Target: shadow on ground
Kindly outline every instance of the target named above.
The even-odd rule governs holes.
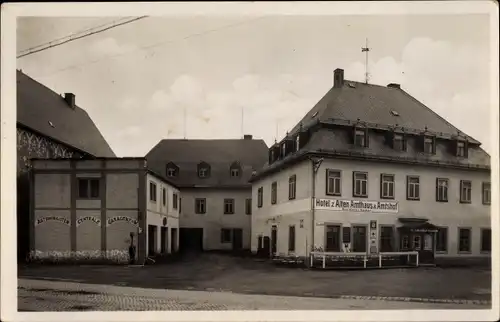
[[[483,268],[419,268],[399,269],[323,271],[281,267],[254,259],[207,253],[186,255],[180,260],[170,263],[139,267],[111,266],[20,266],[18,272],[20,278],[40,278],[60,280],[68,280],[85,283],[165,289],[228,291],[236,293],[301,296],[334,297],[345,295],[395,297],[406,297],[443,299],[491,300],[491,271]]]

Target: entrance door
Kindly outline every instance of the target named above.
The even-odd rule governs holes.
[[[148,225],[148,255],[150,256],[154,256],[156,252],[156,243],[157,237],[156,239],[157,233],[157,227],[152,225]]]
[[[271,252],[270,240],[269,236],[264,236],[263,239],[263,246],[261,254],[262,254],[262,257],[266,258],[270,256]]]
[[[401,251],[417,251],[419,256],[419,264],[434,264],[434,243],[435,241],[434,234],[430,232],[421,233],[419,232],[401,233]]]
[[[277,228],[276,226],[272,226],[271,235],[271,254],[272,256],[276,254],[277,250]]]
[[[203,250],[203,228],[180,228],[180,234],[179,243],[181,252],[199,252]]]
[[[167,243],[168,239],[168,227],[161,227],[161,244],[160,249],[161,247],[161,253],[164,254],[168,252],[168,247]]]
[[[176,228],[172,228],[171,233],[171,253],[176,253],[177,251],[177,230]]]
[[[242,233],[242,229],[233,229],[232,240],[232,247],[233,251],[240,251],[242,248],[242,237],[243,239]]]

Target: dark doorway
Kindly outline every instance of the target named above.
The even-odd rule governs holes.
[[[367,230],[365,226],[354,226],[352,227],[353,239],[352,237],[353,243],[353,249],[352,247],[353,252],[366,252],[367,248],[367,239],[366,230]]]
[[[269,236],[264,236],[263,239],[263,247],[262,252],[263,256],[267,258],[268,257],[270,256],[271,246],[270,246],[271,244]]]
[[[403,222],[403,226],[399,227],[400,243],[401,251],[417,251],[418,253],[419,264],[434,264],[434,255],[436,236],[435,236],[438,231],[438,227],[430,223],[425,219],[421,220],[412,220],[404,218],[400,218],[399,221]]]
[[[273,256],[276,254],[277,250],[277,228],[276,226],[272,226],[271,233],[271,256]]]
[[[242,229],[236,228],[238,229],[233,229],[232,242],[232,247],[233,251],[239,251],[241,250],[243,245],[242,244],[243,240],[242,242],[243,237],[242,234]]]
[[[203,228],[180,228],[180,236],[179,240],[180,244],[180,251],[184,253],[189,252],[199,252],[203,251]]]
[[[177,252],[178,250],[178,242],[177,244],[178,239],[177,232],[177,228],[172,228],[171,231],[171,252],[172,254]]]
[[[148,225],[148,255],[150,256],[154,256],[156,252],[157,228],[157,227],[152,225]]]
[[[161,227],[161,253],[164,254],[168,252],[168,227]]]

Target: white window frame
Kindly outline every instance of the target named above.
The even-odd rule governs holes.
[[[471,203],[472,195],[472,182],[469,180],[461,180],[460,183],[460,202],[463,203]]]
[[[235,213],[235,200],[230,198],[226,198],[225,200],[224,198],[224,214],[227,215],[231,215]]]
[[[354,142],[356,147],[365,147],[366,144],[365,139],[366,141],[366,135],[365,130],[360,130],[356,129],[355,131],[355,135]],[[361,138],[359,142],[358,140],[359,136]],[[358,144],[359,143],[361,144]]]
[[[198,214],[206,214],[206,198],[196,198],[195,201],[195,213]]]
[[[358,172],[354,172],[353,181],[353,196],[356,197],[368,197],[368,173],[366,172],[362,172],[356,171]],[[358,175],[363,176],[364,176],[364,180],[363,178],[357,178]],[[363,184],[364,186],[364,194],[363,191]],[[356,191],[359,190],[359,193]],[[359,188],[358,190],[358,186],[359,184]]]
[[[407,199],[410,200],[420,200],[420,177],[418,176],[413,176],[409,175],[411,176],[407,176]],[[416,180],[416,182],[412,182],[412,180]],[[418,192],[418,197],[417,194],[417,190]]]
[[[296,175],[293,175],[289,177],[289,200],[294,200],[296,197]]]
[[[277,181],[276,181],[271,184],[271,204],[277,204],[277,192],[278,188],[277,185]]]
[[[393,146],[394,150],[400,151],[404,151],[404,139],[403,135],[399,134],[394,134],[393,142]],[[400,145],[397,149],[396,146],[396,142],[399,142]]]
[[[381,182],[382,180],[381,187],[382,189],[381,194],[381,198],[384,199],[394,199],[395,197],[395,175],[393,174],[381,174]],[[390,186],[392,186],[392,196],[390,193]],[[389,180],[385,180],[389,177],[392,178]]]
[[[206,178],[208,173],[208,168],[204,167],[200,167],[202,168],[199,168],[198,172],[198,176],[201,178]]]
[[[490,205],[491,203],[491,183],[489,182],[483,182],[482,185],[482,203],[485,205]]]
[[[448,202],[449,182],[449,180],[445,178],[437,178],[437,200],[435,201],[444,202]]]
[[[231,177],[239,177],[239,169],[237,168],[232,168],[231,171]]]
[[[457,144],[457,156],[460,157],[464,157],[465,155],[465,142],[461,141],[458,141]]]
[[[341,196],[342,190],[342,173],[340,170],[330,169],[326,169],[326,174],[327,178],[326,183],[327,187],[326,188],[326,194],[328,195],[337,196]]]
[[[434,152],[434,145],[435,143],[433,138],[431,137],[425,137],[424,140],[424,153],[433,154]],[[428,148],[430,147],[430,151],[427,150],[429,150]]]
[[[176,169],[171,167],[170,166],[167,170],[167,177],[175,177],[175,175]]]

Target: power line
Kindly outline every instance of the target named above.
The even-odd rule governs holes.
[[[99,30],[90,32],[79,36],[72,35],[61,38],[63,39],[69,37],[71,38],[56,44],[51,44],[53,41],[46,45],[41,48],[37,49],[39,46],[34,47],[26,53],[18,55],[17,58],[20,58],[52,48],[80,39],[86,37],[96,34],[127,24],[146,18],[148,16],[143,16],[131,19],[124,22],[118,23]],[[89,30],[97,28],[95,27]]]
[[[108,59],[115,58],[127,55],[138,51],[149,50],[149,49],[181,41],[199,36],[202,36],[210,33],[215,32],[245,24],[253,22],[264,18],[266,17],[259,17],[257,18],[251,19],[241,22],[235,23],[212,29],[193,34],[177,39],[173,39],[160,42],[150,45],[143,46],[126,52],[112,55],[105,56],[101,58],[85,62],[86,63],[72,65],[53,71],[52,73],[40,76],[41,77],[48,77],[61,72],[72,69],[78,68],[78,67],[96,63]]]

